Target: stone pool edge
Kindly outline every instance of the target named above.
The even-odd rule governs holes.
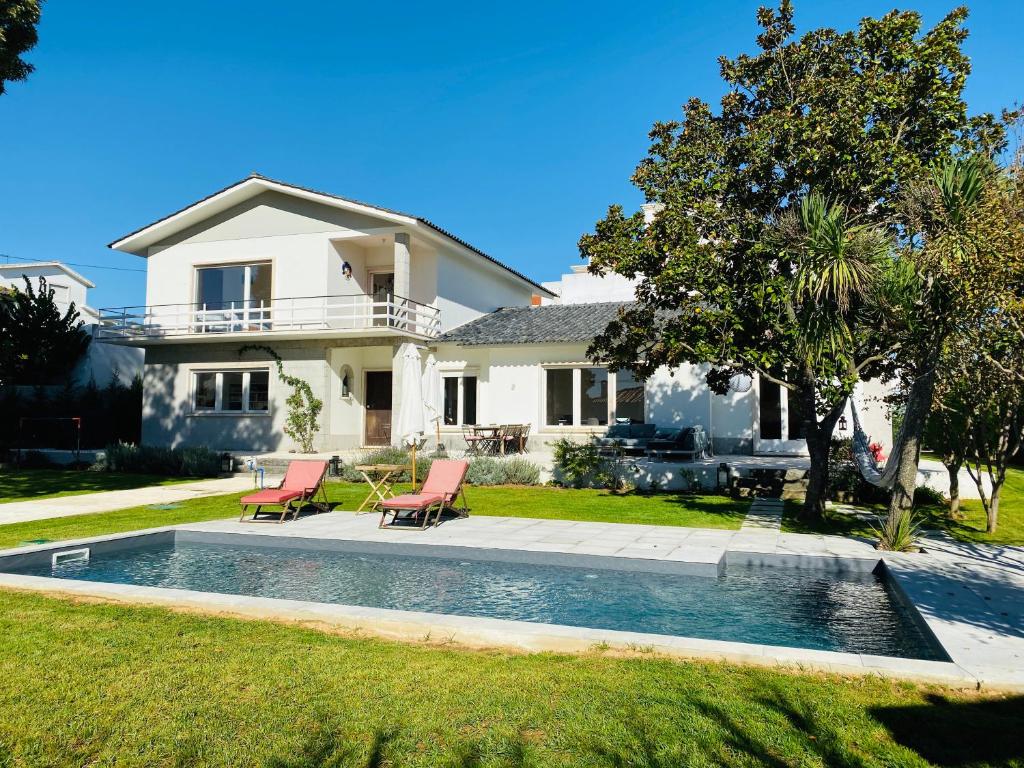
[[[545,625],[511,620],[406,611],[358,606],[74,580],[0,573],[0,587],[59,596],[96,598],[113,602],[183,609],[193,613],[239,618],[313,624],[389,640],[438,643],[479,650],[501,648],[525,652],[578,653],[612,650],[662,657],[718,661],[801,671],[879,676],[952,686],[978,688],[982,682],[954,663],[682,637],[556,625]]]
[[[952,686],[1004,690],[1024,690],[1019,682],[980,677],[953,661],[934,661],[644,633],[531,623],[519,621],[248,596],[0,573],[0,587],[71,597],[91,597],[116,602],[183,608],[195,613],[316,624],[391,640],[447,643],[474,649],[504,648],[528,652],[582,653],[605,649],[678,658],[719,661],[792,670],[876,676]],[[0,556],[55,550],[62,551],[101,542],[118,542],[188,529],[185,524],[0,550]],[[723,551],[722,560],[748,562],[748,558],[775,565],[795,565],[794,560],[808,560],[761,553]],[[927,627],[929,618],[918,612]],[[875,560],[885,564],[883,556]]]

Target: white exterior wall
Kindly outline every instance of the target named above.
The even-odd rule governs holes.
[[[265,353],[253,352],[240,359],[237,344],[204,344],[200,345],[168,345],[150,348],[143,376],[144,385],[142,442],[149,445],[170,446],[206,446],[216,450],[247,451],[290,450],[296,447],[284,433],[286,411],[285,401],[292,389],[279,380],[274,363]],[[192,406],[193,373],[203,370],[249,370],[255,368],[269,369],[269,408],[266,414],[228,414],[194,413]],[[326,401],[322,426],[328,423],[327,395],[330,389],[330,374],[323,346],[307,342],[288,342],[270,345],[282,358],[285,372],[307,380],[316,396]],[[328,441],[322,428],[316,442],[318,448],[328,449]]]
[[[573,266],[572,272],[562,275],[559,281],[543,283],[545,287],[557,294],[559,298],[544,302],[551,303],[572,304],[621,301],[623,302],[635,300],[635,289],[639,280],[631,279],[612,273],[601,276],[594,275],[588,272],[585,266]]]
[[[184,243],[152,251],[147,263],[147,306],[197,303],[195,269],[199,267],[264,261],[272,264],[272,298],[319,296],[324,295],[328,277],[328,243],[322,234],[251,238],[218,242]]]
[[[323,424],[327,433],[325,440],[330,449],[343,449],[359,447],[364,444],[365,417],[365,376],[367,371],[393,371],[393,346],[384,346],[348,347],[335,347],[328,350],[328,362],[330,370],[329,386],[325,392]],[[352,375],[351,394],[347,397],[342,396],[342,374],[346,367]]]
[[[501,307],[529,305],[535,289],[506,272],[501,268],[479,257],[472,257],[452,251],[438,252],[436,276],[437,305],[441,312],[441,324],[445,332]]]
[[[893,441],[892,423],[889,409],[884,400],[892,391],[892,386],[876,380],[858,383],[855,397],[857,401],[858,412],[863,430],[868,436],[871,442],[878,442],[883,448],[884,453],[887,457],[892,449]],[[850,405],[844,411],[847,422],[845,429],[837,428],[837,437],[850,438],[853,434],[853,423]]]

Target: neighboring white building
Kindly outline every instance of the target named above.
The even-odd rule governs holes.
[[[28,278],[33,288],[39,290],[41,278],[45,279],[48,287],[54,291],[54,301],[60,312],[65,313],[73,301],[80,315],[81,321],[88,325],[97,322],[97,312],[87,305],[87,291],[95,287],[94,283],[66,265],[57,261],[0,264],[0,286],[20,290],[25,289],[25,278]]]
[[[660,372],[642,385],[625,372],[613,373],[586,360],[588,342],[632,295],[632,283],[617,276],[598,278],[576,269],[557,283],[540,285],[425,219],[253,175],[112,243],[110,247],[147,258],[147,306],[101,311],[100,338],[115,345],[146,348],[143,442],[161,445],[202,445],[236,451],[288,450],[293,447],[283,430],[289,387],[280,382],[268,352],[245,346],[269,346],[281,360],[286,373],[306,379],[324,403],[317,449],[327,451],[398,441],[391,429],[401,398],[401,360],[408,343],[434,353],[442,373],[443,409],[442,441],[461,448],[464,423],[529,423],[532,444],[551,442],[561,436],[602,433],[615,418],[679,425],[702,424],[712,433],[716,452],[801,452],[801,440],[789,439],[785,398],[756,386],[721,398],[707,392],[700,366]],[[759,401],[772,409],[764,420],[758,415]]]
[[[88,304],[88,290],[95,287],[94,283],[62,262],[56,261],[39,262],[7,263],[0,265],[0,287],[24,290],[26,277],[36,291],[40,289],[40,279],[44,279],[48,288],[54,291],[54,302],[60,312],[65,313],[73,302],[87,331],[95,336],[99,313]],[[72,383],[85,386],[91,379],[100,387],[105,387],[116,373],[125,385],[142,371],[144,353],[139,349],[120,347],[95,343],[95,337],[85,355],[77,364],[71,375]]]

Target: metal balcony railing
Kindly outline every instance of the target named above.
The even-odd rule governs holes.
[[[368,295],[335,295],[232,302],[217,304],[177,304],[99,309],[99,339],[139,339],[157,337],[185,337],[218,334],[266,334],[309,331],[352,331],[386,329],[435,338],[440,332],[440,311],[435,307],[398,296],[389,296],[381,302]]]

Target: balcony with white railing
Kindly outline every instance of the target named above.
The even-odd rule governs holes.
[[[432,339],[440,333],[440,312],[436,307],[397,296],[388,296],[382,301],[366,294],[280,298],[268,300],[226,302],[215,305],[199,304],[179,304],[99,309],[98,339],[128,343],[152,340],[195,340],[212,341],[234,337],[273,336],[281,338],[329,338],[335,336],[381,336],[410,335]]]

